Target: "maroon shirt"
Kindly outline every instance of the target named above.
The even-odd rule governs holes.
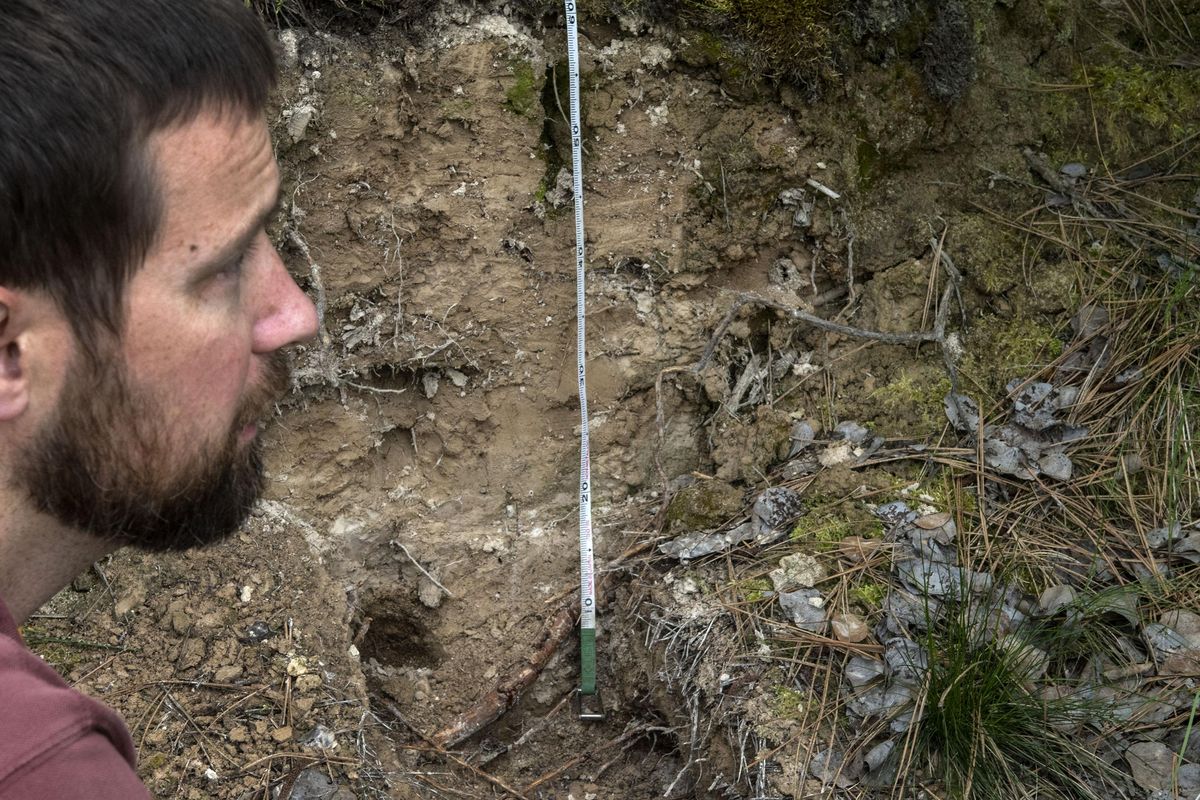
[[[135,751],[128,729],[114,711],[71,688],[53,669],[25,647],[9,612],[0,600],[0,800],[147,800],[150,795],[135,773]]]

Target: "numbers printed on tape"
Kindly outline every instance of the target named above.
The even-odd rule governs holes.
[[[570,123],[572,154],[572,182],[575,218],[577,291],[577,355],[581,429],[579,503],[580,598],[580,618],[581,640],[594,641],[596,600],[595,596],[591,507],[590,451],[586,381],[585,237],[583,211],[584,207],[582,177],[582,128],[580,123],[577,9],[575,0],[564,0],[567,28]],[[595,694],[595,647],[581,647],[581,692]]]

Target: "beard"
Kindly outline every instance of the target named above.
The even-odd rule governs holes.
[[[132,386],[120,357],[73,365],[55,413],[17,461],[16,483],[28,493],[36,508],[66,525],[122,546],[129,545],[152,551],[177,551],[218,542],[242,527],[264,486],[264,465],[258,436],[244,443],[239,440],[246,426],[265,419],[289,383],[286,356],[274,352],[266,362],[263,380],[252,388],[240,405],[231,430],[193,453],[190,442],[181,443],[179,433],[168,430],[167,408],[150,393]]]

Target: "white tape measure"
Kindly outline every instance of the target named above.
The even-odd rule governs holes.
[[[581,428],[579,500],[580,601],[580,647],[581,669],[579,696],[579,716],[584,719],[598,719],[604,716],[598,708],[596,680],[596,606],[591,501],[593,489],[590,474],[590,451],[586,375],[585,247],[583,187],[582,182],[582,144],[580,114],[577,7],[575,0],[565,0],[567,35],[575,238],[577,325],[577,359]],[[591,708],[585,710],[583,698],[591,698]]]

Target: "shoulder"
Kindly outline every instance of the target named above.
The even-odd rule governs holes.
[[[22,771],[27,771],[56,753],[62,753],[84,740],[103,745],[114,760],[124,763],[126,772],[132,774],[133,748],[127,729],[115,712],[73,689],[48,665],[17,641],[0,635],[0,797],[5,797],[5,782],[20,780]]]

